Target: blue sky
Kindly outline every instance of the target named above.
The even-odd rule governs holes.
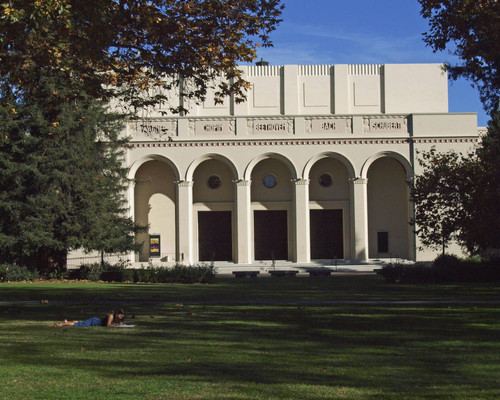
[[[422,33],[428,29],[427,22],[420,15],[420,7],[417,0],[283,0],[286,7],[283,14],[283,21],[271,35],[274,48],[259,49],[258,56],[274,65],[297,64],[371,64],[400,63],[454,63],[458,60],[447,51],[435,53],[422,41]],[[486,126],[488,118],[481,105],[477,91],[465,80],[449,81],[449,112],[478,112],[478,126]]]

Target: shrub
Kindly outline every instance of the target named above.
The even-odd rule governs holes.
[[[27,267],[14,264],[0,264],[0,281],[5,282],[9,282],[30,280],[37,279],[39,276],[38,272]]]
[[[134,270],[130,269],[127,269],[122,266],[111,266],[104,270],[101,274],[101,280],[108,282],[121,282],[134,281]]]
[[[400,265],[395,265],[391,264],[385,265],[378,271],[378,274],[385,278],[386,282],[391,283],[395,283],[400,281],[401,276],[401,272],[399,266]]]
[[[433,269],[428,266],[420,264],[410,265],[392,264],[388,264],[381,269],[379,273],[381,275],[385,278],[388,283],[414,283],[433,282],[435,278]]]
[[[212,281],[215,277],[215,269],[213,265],[201,264],[194,266],[186,266],[177,264],[173,267],[155,267],[152,265],[135,270],[134,282],[166,283],[207,283]]]
[[[77,279],[95,281],[102,280],[108,282],[132,282],[159,283],[208,283],[214,280],[216,274],[213,265],[205,264],[201,264],[193,266],[186,266],[178,264],[172,267],[155,266],[151,264],[146,267],[135,269],[127,268],[123,265],[112,265],[105,263],[103,267],[100,263],[82,265],[79,269],[67,271],[69,279]]]
[[[77,279],[95,281],[99,281],[101,278],[102,272],[110,265],[104,264],[104,266],[99,263],[93,263],[95,264],[82,265],[78,270]]]
[[[434,261],[432,267],[434,269],[436,276],[436,282],[450,282],[457,279],[460,274],[461,266],[461,261],[455,255],[450,255],[442,254],[437,257]]]
[[[390,264],[383,267],[378,274],[382,276],[390,283],[440,283],[463,282],[483,282],[500,280],[500,260],[489,260],[479,261],[475,259],[471,260],[461,260],[454,256],[444,255],[440,255],[430,267],[422,264],[408,265]]]
[[[146,269],[143,265],[140,269],[135,269],[134,272],[134,282],[153,282],[154,270],[155,269],[151,266],[146,267]]]
[[[173,279],[177,282],[184,283],[207,283],[212,281],[215,277],[215,269],[213,265],[205,264],[200,264],[196,266],[191,266],[175,265],[171,270]]]

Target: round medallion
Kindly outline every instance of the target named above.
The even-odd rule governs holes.
[[[267,188],[273,188],[277,185],[277,181],[276,177],[272,174],[268,174],[264,177],[263,182],[264,186]]]
[[[330,187],[332,184],[332,178],[330,174],[324,173],[319,178],[319,184],[323,187]]]
[[[219,176],[215,175],[211,175],[213,176],[210,176],[207,183],[210,189],[215,189],[219,188],[221,184],[221,180]]]

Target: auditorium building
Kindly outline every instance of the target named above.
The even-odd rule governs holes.
[[[251,66],[241,67],[250,86],[245,103],[238,103],[229,98],[221,104],[214,104],[214,91],[210,91],[204,103],[195,104],[180,96],[171,99],[170,106],[180,104],[189,110],[185,115],[172,115],[167,108],[144,111],[137,120],[129,120],[125,132],[131,139],[126,149],[126,161],[132,183],[127,194],[131,215],[137,223],[149,226],[148,231],[137,237],[143,249],[130,260],[143,263],[149,260],[190,264],[214,261],[246,265],[273,260],[304,264],[333,260],[348,262],[387,258],[410,260],[434,259],[434,252],[421,249],[409,223],[414,211],[409,198],[408,180],[418,173],[418,153],[434,146],[437,150],[465,152],[479,141],[476,113],[448,113],[448,84],[446,72],[440,64],[387,64],[383,65],[321,65]]]

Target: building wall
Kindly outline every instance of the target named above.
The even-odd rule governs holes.
[[[178,96],[176,91],[171,92],[170,105],[175,106],[182,104],[189,109],[188,116],[221,116],[234,115],[273,116],[278,115],[369,114],[448,113],[447,73],[441,64],[375,64],[373,65],[324,65],[248,66],[241,67],[250,85],[246,103],[236,104],[228,98],[221,104],[215,104],[214,97],[215,89],[209,89],[205,101],[199,104]],[[161,117],[168,113],[168,109],[161,106],[154,109],[143,110],[141,117]],[[189,82],[183,83],[189,87]],[[213,82],[215,88],[218,82]]]
[[[429,259],[435,253],[417,249],[416,240],[408,224],[412,214],[406,181],[418,172],[417,151],[430,149],[466,151],[478,141],[476,115],[472,113],[451,114],[447,112],[447,76],[438,64],[406,65],[265,66],[261,67],[243,67],[251,86],[246,103],[236,104],[229,99],[217,106],[209,96],[202,104],[190,104],[181,99],[190,111],[186,116],[161,117],[155,109],[144,112],[141,119],[129,122],[124,133],[132,137],[127,149],[127,163],[130,168],[130,177],[137,181],[129,190],[131,213],[137,221],[150,223],[150,232],[162,233],[162,248],[189,262],[198,262],[198,211],[231,211],[233,262],[254,263],[254,213],[258,210],[287,210],[288,259],[295,262],[310,262],[310,210],[342,210],[344,259],[353,260],[392,256],[408,259]],[[377,252],[378,231],[389,231],[389,255]],[[207,183],[211,175],[219,176],[221,187],[211,190]],[[267,189],[263,183],[265,175],[274,175],[277,185]],[[318,181],[323,173],[331,176],[331,185],[321,186]],[[142,261],[147,258],[146,251],[136,257]],[[146,184],[141,181],[150,176],[153,183]]]

